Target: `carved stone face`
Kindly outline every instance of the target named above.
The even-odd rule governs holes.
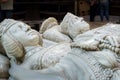
[[[75,26],[76,24],[82,27],[87,26],[89,27],[89,25],[82,17],[74,16],[73,16],[70,22],[70,24]]]
[[[29,46],[34,46],[39,44],[39,36],[37,32],[37,31],[34,30],[30,28],[30,26],[22,22],[20,22],[15,24],[10,28],[8,29],[10,30],[8,30],[11,35],[21,43],[22,43],[22,44],[24,47]]]
[[[60,25],[61,25],[61,32],[65,33],[65,34],[69,35],[73,38],[75,38],[78,34],[82,34],[82,33],[87,31],[90,30],[90,27],[88,23],[81,17],[79,17],[73,14],[69,13],[67,13]]]

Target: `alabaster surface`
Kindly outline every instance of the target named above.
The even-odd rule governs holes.
[[[60,32],[60,26],[55,26],[47,30],[43,33],[43,38],[53,41],[58,43],[63,42],[72,42],[71,38],[68,36]]]
[[[102,27],[88,31],[88,32],[81,34],[73,40],[76,41],[72,43],[71,46],[71,51],[65,55],[60,59],[58,63],[56,63],[53,67],[49,67],[45,69],[39,70],[29,70],[23,67],[21,63],[21,65],[16,64],[13,60],[12,62],[12,65],[10,71],[10,75],[11,75],[9,80],[15,79],[22,80],[34,80],[38,79],[47,80],[118,80],[120,79],[119,75],[120,75],[120,62],[119,56],[120,52],[119,45],[120,35],[119,28],[120,30],[120,25],[116,24],[107,24]],[[114,31],[114,35],[112,35],[113,33]],[[22,73],[23,72],[25,73]]]
[[[43,22],[42,24],[39,32],[42,34],[43,38],[53,41],[58,42],[72,42],[73,39],[79,34],[81,34],[91,29],[90,28],[90,27],[88,23],[81,17],[79,17],[71,13],[67,13],[63,19],[60,23],[59,25],[57,21],[55,18],[51,17],[50,17],[44,21]],[[43,30],[44,28],[44,32]]]
[[[59,43],[46,39],[43,38],[43,46],[44,48],[48,47],[52,45],[58,44]]]
[[[2,23],[2,24],[6,24],[5,26],[1,25],[1,28],[5,28],[5,32],[4,29],[1,29],[1,32],[3,32],[1,36],[1,42],[4,47],[6,51],[7,56],[11,59],[15,61],[25,68],[28,69],[40,69],[49,67],[54,65],[59,62],[60,59],[69,52],[70,52],[71,48],[70,47],[70,43],[62,43],[51,46],[47,47],[49,48],[45,48],[41,45],[43,45],[43,41],[40,33],[30,28],[30,26],[20,21],[18,21],[11,19],[5,19]],[[6,23],[7,22],[8,22],[10,23]]]
[[[0,78],[8,78],[9,77],[9,73],[8,72],[10,67],[10,63],[8,58],[0,53]]]
[[[119,24],[115,24],[109,23],[105,25],[95,29],[88,31],[83,34],[77,36],[74,40],[75,44],[73,45],[78,44],[75,46],[78,46],[82,48],[85,48],[86,46],[86,50],[88,47],[88,50],[93,48],[94,50],[98,50],[98,48],[97,48],[100,42],[102,44],[99,46],[103,46],[108,47],[112,50],[114,51],[115,50],[118,54],[119,50],[117,49],[119,49],[119,45],[120,41],[119,42],[120,36],[119,38],[120,34],[119,32],[120,28],[119,29],[120,25]]]
[[[1,21],[0,27],[1,27],[0,31],[1,29],[1,42],[5,50],[8,57],[11,58],[15,58],[13,59],[23,61],[24,56],[26,53],[24,47],[31,46],[41,45],[42,47],[42,38],[40,34],[38,34],[40,33],[30,28],[30,26],[20,21],[18,21],[11,19],[5,19],[2,23]]]
[[[38,69],[42,69],[54,66],[55,64],[59,62],[60,59],[71,51],[70,44],[71,43],[60,43],[62,44],[58,44],[50,46],[49,47],[40,49],[39,47],[34,48],[31,50],[29,50],[25,56],[24,62],[21,64],[21,66],[27,69],[37,70]]]
[[[42,33],[40,34],[45,33],[43,32],[50,28],[56,25],[58,25],[58,21],[53,17],[49,17],[49,18],[43,21],[40,27],[40,28],[39,32]]]
[[[57,20],[53,17],[50,17],[45,20],[43,22],[40,28],[39,32],[42,34],[43,38],[51,41],[59,43],[60,42],[72,42],[72,41],[69,36],[62,33],[61,34],[61,29],[60,25],[59,25]]]
[[[1,42],[5,50],[8,57],[10,58],[11,66],[9,70],[9,74],[10,74],[9,80],[120,80],[120,55],[119,57],[120,51],[120,25],[118,24],[108,24],[103,26],[99,28],[94,29],[78,35],[78,36],[74,38],[74,42],[70,43],[58,43],[54,45],[45,48],[41,45],[43,45],[43,41],[40,33],[30,28],[31,27],[22,22],[11,19],[5,19],[0,25],[0,34]],[[52,28],[45,30],[46,31],[50,29]]]
[[[61,32],[67,35],[69,35],[73,40],[78,34],[82,34],[82,33],[87,31],[90,30],[90,25],[82,18],[84,17],[79,17],[71,13],[67,13],[64,17],[61,23],[60,24],[61,28]]]

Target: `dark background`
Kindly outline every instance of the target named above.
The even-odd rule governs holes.
[[[13,17],[16,19],[31,20],[40,20],[50,17],[54,17],[58,19],[62,19],[67,12],[70,12],[75,13],[75,8],[76,10],[77,8],[76,12],[77,11],[76,15],[81,16],[82,16],[79,12],[80,9],[83,9],[78,6],[80,6],[79,1],[86,1],[84,0],[78,0],[77,6],[76,3],[75,5],[75,0],[15,0],[14,3],[14,12],[13,10],[14,14]],[[120,16],[120,1],[118,0],[112,0],[110,4],[110,15]],[[76,5],[77,7],[76,9],[75,7]],[[88,15],[90,14],[85,14]]]

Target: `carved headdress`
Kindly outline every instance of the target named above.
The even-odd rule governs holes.
[[[0,24],[0,38],[2,35],[3,34],[13,25],[19,22],[20,21],[18,21],[11,19],[7,19],[3,20]]]
[[[12,33],[7,32],[9,29],[11,27],[15,24],[21,21],[17,21],[12,19],[6,19],[0,23],[0,36],[1,42],[5,50],[8,57],[11,58],[15,58],[17,60],[22,59],[24,55],[24,49],[22,45],[22,44],[19,43],[11,34]]]

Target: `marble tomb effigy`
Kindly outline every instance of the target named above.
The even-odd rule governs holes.
[[[9,80],[120,80],[120,54],[120,40],[120,25],[118,24],[111,24],[109,23],[105,25],[95,29],[87,31],[86,30],[81,33],[78,33],[74,35],[72,35],[72,30],[75,31],[76,25],[78,27],[84,24],[80,23],[84,20],[79,19],[78,17],[70,18],[72,16],[70,16],[64,21],[65,18],[63,20],[60,25],[56,24],[55,25],[56,26],[61,26],[63,22],[64,27],[68,27],[65,29],[68,30],[68,33],[63,33],[61,28],[57,31],[61,30],[60,33],[62,33],[66,35],[67,34],[72,38],[72,42],[63,42],[57,43],[48,47],[43,47],[44,42],[43,39],[43,34],[40,33],[30,28],[30,26],[20,21],[15,20],[11,19],[6,19],[2,22],[0,24],[0,36],[2,45],[4,48],[6,52],[7,53],[3,55],[5,55],[9,58],[10,64],[9,73],[10,75]],[[54,26],[44,30],[46,31],[54,27]],[[77,32],[81,31],[82,28]],[[67,28],[70,26],[71,28]],[[87,22],[86,25],[88,25]]]

